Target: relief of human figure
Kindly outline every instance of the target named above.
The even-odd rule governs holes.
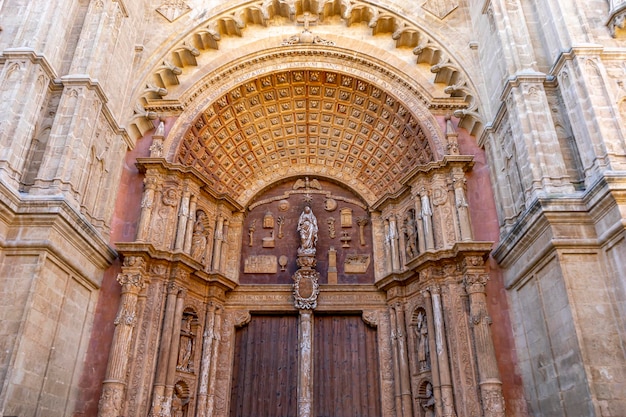
[[[207,240],[207,234],[205,228],[204,222],[206,221],[206,214],[202,211],[198,211],[194,225],[192,238],[191,253],[192,258],[193,258],[199,262],[204,263],[205,259],[205,255]]]
[[[417,348],[417,357],[420,371],[423,370],[429,369],[429,352],[428,331],[427,326],[426,317],[423,311],[419,311],[417,318],[417,322],[415,328]]]
[[[425,389],[425,396],[422,400],[420,404],[424,411],[424,417],[435,417],[435,413],[434,408],[435,401],[432,384],[428,382]]]
[[[300,234],[300,246],[299,253],[306,254],[315,254],[315,247],[317,242],[318,232],[318,227],[316,218],[309,206],[306,206],[300,216],[298,223],[297,230]]]

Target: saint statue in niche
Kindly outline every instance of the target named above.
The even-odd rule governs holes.
[[[429,381],[425,388],[425,394],[421,401],[421,407],[423,408],[425,417],[434,417],[435,415],[434,407],[435,403],[435,399],[433,393],[433,389],[432,385]]]
[[[297,230],[300,234],[300,239],[301,243],[299,253],[310,255],[315,255],[315,247],[317,240],[318,227],[316,218],[309,206],[306,206],[300,216],[298,223]]]
[[[192,258],[193,258],[199,262],[204,263],[205,259],[205,255],[207,240],[207,233],[205,229],[206,215],[203,211],[199,210],[196,214],[196,220],[194,224],[192,237],[191,254]]]
[[[417,316],[417,322],[415,328],[417,348],[417,357],[420,371],[429,369],[429,350],[428,333],[426,317],[424,311],[420,310]]]

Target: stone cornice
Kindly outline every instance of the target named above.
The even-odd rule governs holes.
[[[182,178],[187,178],[192,180],[196,183],[213,198],[226,204],[227,208],[232,211],[241,211],[245,209],[227,194],[219,194],[214,191],[212,187],[214,183],[194,167],[171,163],[162,158],[138,158],[136,164],[140,172],[145,173],[147,170],[152,169],[165,173],[170,174],[174,173]]]
[[[50,79],[54,80],[58,78],[57,72],[52,65],[44,55],[39,54],[34,50],[30,48],[6,48],[0,56],[0,62],[5,64],[6,60],[15,59],[26,59],[33,63],[40,65],[43,70]]]
[[[57,198],[42,199],[16,195],[0,184],[0,220],[8,230],[28,225],[28,229],[24,229],[21,233],[14,233],[8,232],[5,239],[0,242],[0,247],[14,251],[25,251],[42,250],[51,252],[74,270],[93,287],[98,288],[102,277],[101,272],[110,266],[117,257],[116,251],[109,245],[95,228],[81,215],[74,210],[65,200]]]
[[[491,251],[493,246],[493,242],[487,242],[472,241],[468,242],[457,242],[451,248],[427,251],[416,257],[406,264],[407,270],[400,273],[391,273],[376,282],[376,286],[380,289],[387,291],[391,288],[399,285],[404,286],[416,280],[420,272],[428,268],[450,262],[459,263],[466,258],[471,256],[486,259]]]
[[[136,243],[121,242],[116,244],[116,248],[121,255],[127,257],[143,257],[153,262],[165,261],[177,269],[183,270],[201,280],[220,287],[225,291],[233,290],[238,285],[235,281],[216,271],[211,271],[205,272],[200,264],[187,254],[182,252],[175,252],[156,249],[152,244],[146,243]]]
[[[584,192],[574,195],[555,198],[544,197],[536,199],[520,217],[511,230],[502,237],[493,253],[493,257],[502,267],[507,268],[521,259],[532,245],[541,245],[533,249],[536,258],[524,261],[527,266],[520,269],[515,278],[506,283],[507,287],[513,287],[535,262],[557,248],[597,249],[625,231],[622,219],[611,218],[612,211],[618,211],[616,204],[626,204],[626,172],[610,172],[601,177]],[[596,225],[602,222],[610,222],[603,235],[597,236]],[[573,225],[578,227],[578,236],[570,236]]]
[[[98,80],[92,79],[89,75],[83,74],[72,74],[61,77],[60,81],[65,87],[70,86],[82,86],[96,93],[102,104],[102,111],[107,121],[116,133],[122,137],[129,150],[134,149],[134,144],[130,137],[124,128],[120,127],[111,110],[108,105],[108,98]]]

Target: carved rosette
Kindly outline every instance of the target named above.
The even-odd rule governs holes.
[[[317,298],[319,294],[319,273],[313,269],[307,268],[297,270],[293,276],[294,282],[293,292],[294,298],[294,304],[297,309],[315,309],[317,306]]]

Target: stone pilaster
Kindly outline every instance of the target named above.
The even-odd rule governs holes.
[[[410,369],[408,359],[406,334],[405,317],[404,309],[401,303],[396,303],[393,308],[396,316],[395,322],[396,326],[396,346],[397,348],[396,353],[398,358],[400,390],[399,394],[401,399],[401,408],[403,416],[410,417],[413,415],[412,408],[412,401],[410,381]]]
[[[431,296],[435,331],[435,352],[439,369],[439,375],[441,391],[441,404],[443,417],[456,417],[450,368],[446,337],[442,303],[441,300],[441,288],[436,284],[429,287],[429,291]]]
[[[183,190],[179,207],[176,236],[174,250],[177,251],[182,251],[185,243],[186,232],[191,213],[190,212],[190,207],[191,191],[189,188],[188,184],[185,184]]]
[[[486,299],[485,288],[488,278],[482,257],[478,256],[467,256],[464,261],[464,282],[466,290],[469,295],[471,325],[476,352],[482,403],[485,417],[505,417],[505,407],[500,378],[490,329],[491,321],[486,306]]]
[[[221,261],[222,245],[224,238],[224,218],[222,214],[219,214],[216,220],[216,224],[214,236],[214,241],[212,261],[212,268],[215,272],[220,270]]]
[[[156,371],[152,396],[152,406],[150,416],[159,416],[164,412],[163,407],[165,391],[166,379],[170,354],[170,349],[173,333],[177,295],[179,291],[179,287],[175,284],[171,282],[167,284],[167,295],[159,350]]]
[[[121,415],[125,394],[128,361],[137,314],[136,308],[138,299],[138,295],[145,285],[144,258],[130,257],[125,259],[123,268],[117,279],[122,287],[120,305],[117,316],[114,322],[115,328],[110,357],[108,365],[99,406],[99,417],[117,417]]]
[[[214,341],[211,348],[211,365],[209,374],[206,411],[206,417],[212,417],[214,412],[216,400],[216,391],[217,389],[216,384],[218,364],[218,357],[221,337],[222,319],[222,314],[223,308],[221,307],[216,309],[215,314],[213,337]]]

